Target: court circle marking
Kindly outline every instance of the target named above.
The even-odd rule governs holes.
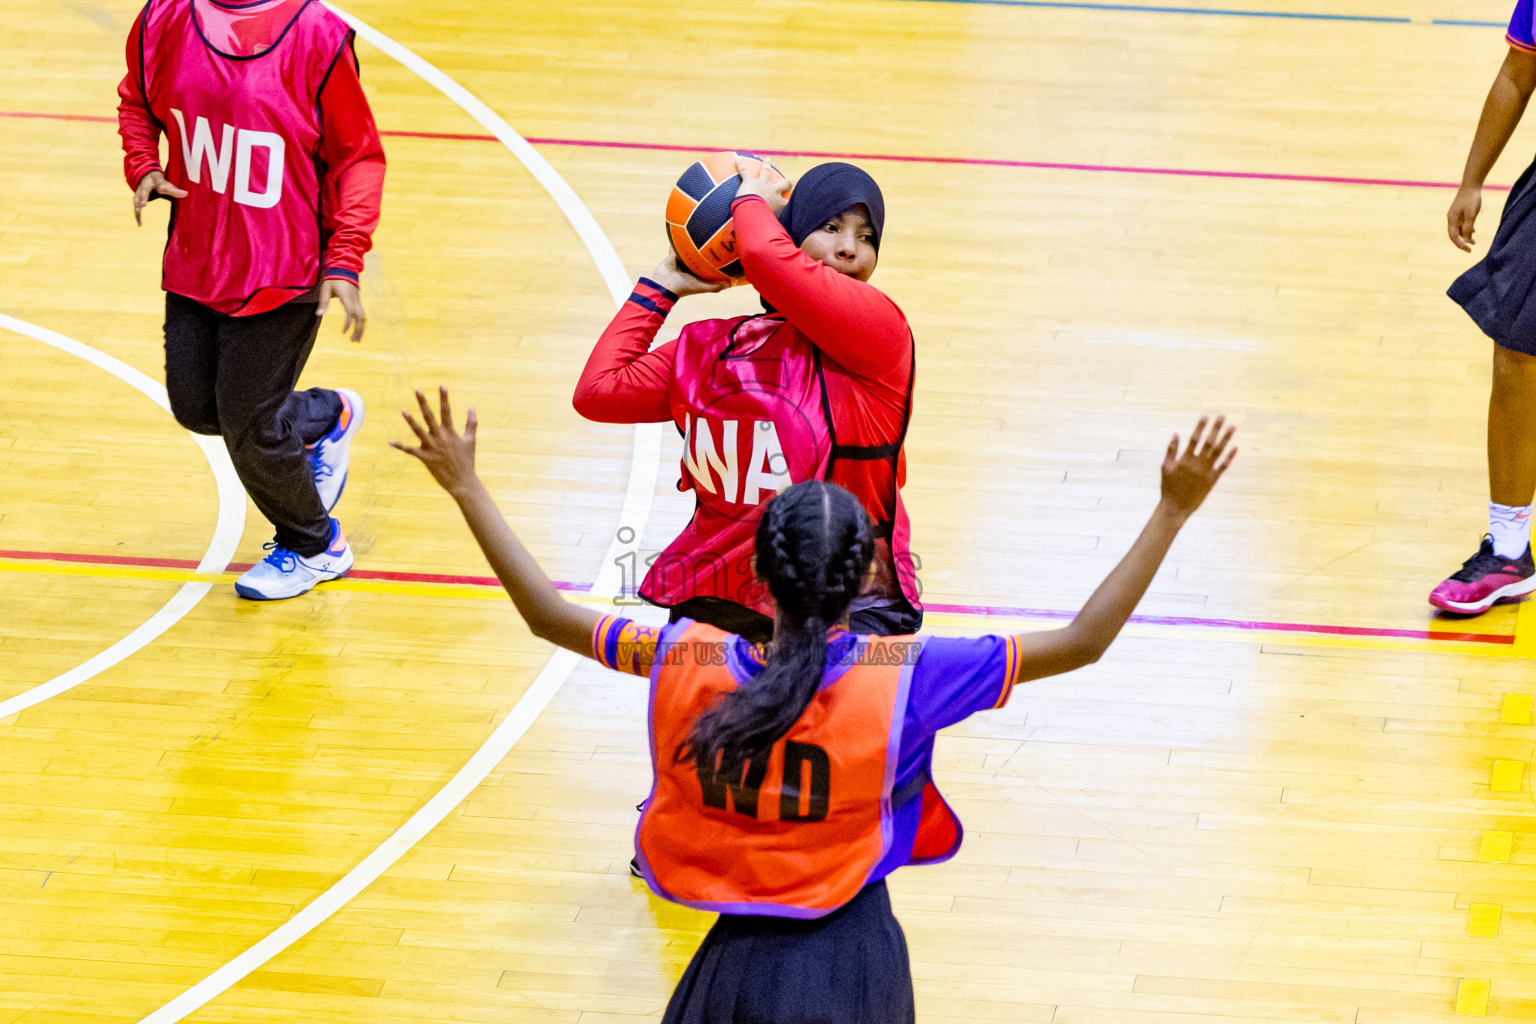
[[[186,582],[156,613],[122,639],[69,671],[0,702],[0,721],[77,686],[138,652],[172,627],[194,608],[214,585],[208,581]],[[245,494],[220,438],[188,433],[203,453],[213,474],[217,490],[218,512],[214,533],[196,571],[216,575],[226,569],[244,532]],[[170,408],[165,387],[125,362],[62,334],[0,313],[0,329],[35,340],[90,363],[136,389],[170,414]]]
[[[344,876],[268,934],[143,1019],[138,1024],[177,1024],[308,934],[376,880],[459,805],[512,750],[582,659],[572,652],[559,647],[500,724],[452,778],[391,835]],[[587,207],[541,154],[492,109],[435,66],[361,20],[327,3],[360,37],[439,90],[505,145],[547,192],[576,231],[602,277],[616,308],[622,307],[632,289],[629,275],[613,246]],[[631,466],[618,528],[589,594],[603,599],[616,596],[622,583],[622,558],[636,550],[651,507],[660,467],[661,424],[649,423],[635,426]]]

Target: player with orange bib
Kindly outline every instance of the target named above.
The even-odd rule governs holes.
[[[899,866],[947,860],[961,846],[962,826],[931,780],[934,734],[982,710],[1003,706],[1017,683],[1073,670],[1098,659],[1128,619],[1180,529],[1232,461],[1231,428],[1202,419],[1182,451],[1175,435],[1162,465],[1162,498],[1134,546],[1069,625],[1055,630],[975,639],[861,636],[847,630],[848,614],[874,555],[875,535],[862,504],[841,486],[814,479],[795,484],[769,500],[755,527],[756,566],[775,604],[774,634],[766,648],[686,617],[657,629],[567,602],[512,533],[474,470],[476,417],[470,409],[463,434],[456,432],[445,390],[437,416],[418,391],[422,422],[404,414],[420,445],[392,444],[421,460],[455,500],[504,588],[536,636],[650,682],[649,727],[654,782],[636,833],[637,860],[650,889],[665,899],[721,914],[678,983],[663,1020],[672,1024],[723,1024],[735,1022],[898,1024],[915,1019],[906,938],[891,911],[884,878]]]

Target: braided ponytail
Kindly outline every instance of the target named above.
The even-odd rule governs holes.
[[[714,764],[724,777],[737,778],[748,760],[765,754],[798,720],[819,689],[825,667],[828,629],[841,619],[860,590],[875,550],[868,518],[854,495],[834,484],[812,479],[794,485],[768,501],[756,532],[757,571],[773,595],[779,610],[778,627],[766,666],[754,680],[722,696],[698,718],[678,753],[680,761]]]

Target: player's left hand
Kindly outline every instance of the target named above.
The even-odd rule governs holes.
[[[189,194],[167,181],[163,173],[159,171],[152,171],[143,176],[135,190],[133,200],[133,208],[136,224],[142,226],[142,211],[155,195],[162,195],[174,198],[184,198]]]
[[[360,342],[364,333],[366,318],[358,285],[349,281],[340,279],[326,279],[320,286],[316,315],[323,318],[333,298],[339,301],[345,313],[343,333],[351,331],[351,341]]]
[[[755,195],[764,199],[776,216],[787,206],[793,182],[786,176],[775,182],[770,175],[770,170],[775,170],[767,160],[752,160],[737,155],[736,165],[741,181],[736,197]]]
[[[448,392],[445,387],[439,386],[440,408],[439,415],[435,416],[421,389],[414,392],[423,418],[419,423],[408,411],[402,411],[402,416],[421,444],[415,448],[393,440],[391,446],[422,461],[438,484],[456,498],[477,480],[474,466],[477,426],[477,416],[473,407],[468,410],[462,435],[454,428]]]

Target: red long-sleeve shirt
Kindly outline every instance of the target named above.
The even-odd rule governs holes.
[[[758,197],[741,197],[732,205],[739,254],[746,278],[775,310],[819,349],[830,372],[826,375],[829,402],[840,442],[854,445],[883,443],[900,432],[913,368],[913,339],[905,316],[891,299],[873,286],[838,272],[805,254],[796,246],[767,205]],[[673,342],[648,350],[677,297],[644,278],[599,339],[579,379],[573,403],[577,412],[591,421],[620,423],[663,422],[672,420],[668,397],[677,345]],[[898,483],[905,477],[904,453],[898,468]]]
[[[322,169],[319,209],[325,243],[320,278],[357,281],[379,220],[386,158],[366,97],[361,88],[356,57],[349,45],[331,68],[318,95],[321,135],[317,156]],[[124,174],[131,189],[152,171],[163,171],[158,147],[164,128],[145,95],[142,62],[145,11],[141,10],[129,33],[126,48],[127,73],[119,86],[119,130],[124,151]],[[257,52],[279,39],[300,3],[280,1],[227,10],[211,4],[202,10],[205,23],[210,40],[217,31],[221,45],[254,45]]]

